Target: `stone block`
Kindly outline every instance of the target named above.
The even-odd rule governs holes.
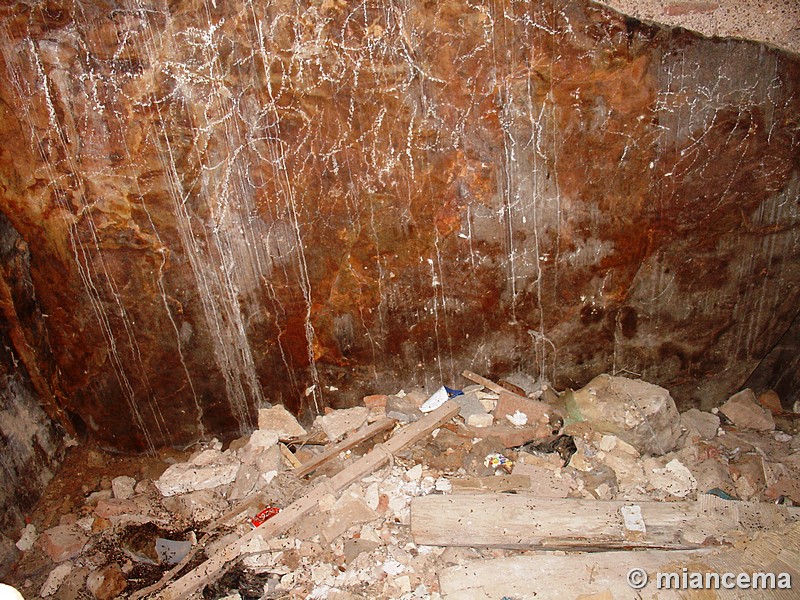
[[[258,429],[265,430],[274,431],[280,439],[285,440],[302,436],[306,434],[306,430],[301,426],[293,415],[281,405],[277,405],[270,408],[258,410]]]
[[[135,492],[136,481],[133,477],[125,476],[120,476],[112,479],[112,490],[114,498],[125,499],[131,498]]]
[[[36,528],[33,524],[29,523],[23,529],[17,542],[16,541],[16,546],[20,551],[25,552],[29,551],[33,546],[37,538],[37,533]]]
[[[697,488],[697,482],[690,470],[678,459],[673,459],[668,462],[663,467],[653,467],[647,468],[649,464],[657,459],[649,459],[645,461],[646,468],[649,472],[647,476],[652,487],[677,497],[684,498],[696,492]]]
[[[467,415],[466,424],[471,427],[480,428],[487,428],[494,424],[494,417],[487,412],[476,413],[478,412]]]
[[[734,484],[737,496],[743,500],[748,500],[760,494],[765,490],[766,484],[763,461],[762,457],[757,454],[740,455],[736,461],[730,464],[730,471]]]
[[[369,409],[365,407],[354,407],[347,409],[335,410],[326,415],[318,417],[316,421],[325,433],[329,440],[333,442],[337,441],[342,438],[348,433],[357,429],[366,423]]]
[[[258,454],[255,457],[253,464],[261,475],[271,472],[280,472],[283,464],[283,459],[278,446],[274,446],[269,448],[262,448]]]
[[[375,549],[380,545],[379,543],[371,540],[360,538],[352,538],[345,540],[343,550],[345,562],[348,564],[357,558],[360,554],[372,552]]]
[[[239,469],[239,464],[235,463],[199,466],[186,463],[178,463],[167,468],[155,484],[161,494],[166,497],[198,490],[212,489],[233,482]]]
[[[386,407],[386,416],[404,423],[414,422],[423,416],[417,405],[406,397],[392,396],[388,396]]]
[[[63,583],[71,573],[74,566],[72,562],[66,561],[56,566],[49,574],[40,590],[39,595],[44,598],[51,596],[56,593]],[[6,597],[0,593],[0,598],[6,600]]]
[[[513,448],[535,440],[543,440],[549,437],[551,433],[549,426],[540,423],[535,426],[516,427],[509,424],[505,425],[496,424],[486,427],[478,427],[468,426],[464,429],[473,437],[478,438],[487,438],[491,437],[496,438],[501,442],[504,448]]]
[[[636,448],[639,452],[660,455],[670,452],[675,446],[680,434],[680,416],[672,398],[666,389],[648,382],[603,374],[592,379],[585,387],[566,395],[566,406],[570,420],[587,421],[595,431],[616,435]]]
[[[758,403],[763,407],[767,409],[775,415],[783,412],[783,408],[781,404],[780,396],[774,390],[768,389],[759,394],[758,399]]]
[[[512,417],[517,413],[524,414],[527,419],[527,425],[531,426],[535,426],[540,423],[545,424],[549,424],[549,416],[553,407],[542,402],[522,397],[512,394],[501,392],[498,399],[494,412],[495,419],[501,423],[508,423]]]
[[[369,412],[367,418],[367,422],[370,423],[380,420],[386,417],[386,410],[385,406],[380,406],[376,407],[369,408]]]
[[[228,497],[229,501],[237,501],[247,497],[254,488],[259,479],[260,475],[259,471],[254,465],[244,464],[240,467],[235,480],[231,487]]]
[[[123,499],[113,498],[100,500],[95,508],[94,512],[98,517],[107,518],[114,516],[119,516],[127,514],[136,514],[140,513],[138,504],[132,500],[128,499]]]
[[[709,459],[698,463],[688,463],[685,465],[689,468],[697,483],[697,489],[699,493],[706,493],[715,488],[720,489],[733,496],[737,494],[728,466],[715,459]]]
[[[85,500],[85,505],[95,505],[101,500],[110,499],[113,497],[113,493],[111,489],[101,490],[93,492],[88,495]]]
[[[415,406],[419,408],[426,402],[429,397],[425,392],[425,391],[419,388],[414,388],[409,393],[405,393],[404,397]]]
[[[367,523],[380,517],[375,511],[371,509],[360,495],[345,493],[342,497],[337,500],[330,512],[330,516],[322,532],[322,538],[328,543],[330,543],[354,525],[359,524]]]
[[[79,555],[88,540],[87,536],[81,531],[73,526],[57,526],[43,532],[39,539],[43,549],[52,560],[57,563],[73,558]]]
[[[228,503],[211,490],[199,490],[189,493],[165,498],[163,502],[164,507],[171,512],[180,516],[185,519],[197,522],[205,522],[218,517],[228,508]]]
[[[252,442],[245,445],[242,449],[238,451],[239,458],[243,465],[256,465],[265,456],[275,454],[280,455],[277,436],[267,430],[256,430],[251,437]],[[280,461],[276,464],[280,465]]]
[[[788,498],[793,502],[795,506],[800,506],[800,479],[788,477],[781,477],[766,490],[767,497],[772,500],[776,500],[781,496]]]
[[[224,462],[222,449],[214,448],[207,448],[193,453],[188,462],[194,465],[203,466],[213,464],[220,462]]]
[[[365,407],[372,409],[372,408],[385,407],[388,400],[388,396],[383,394],[377,394],[363,397],[363,403]]]
[[[467,422],[471,415],[482,415],[487,413],[486,409],[474,393],[469,393],[454,397],[453,399],[460,407],[459,415]]]
[[[119,566],[115,564],[112,564],[99,569],[92,571],[87,578],[86,587],[92,594],[96,600],[111,600],[121,594],[127,587],[127,581]]]
[[[712,439],[716,437],[720,422],[719,416],[693,408],[681,414],[681,426],[688,431],[695,431],[704,439]]]
[[[758,431],[771,431],[775,429],[775,423],[771,412],[758,404],[755,394],[751,389],[748,388],[730,397],[719,409],[735,426],[744,429],[750,429]]]
[[[499,384],[514,393],[523,396],[527,396],[540,390],[541,386],[537,382],[535,378],[523,372],[516,372],[506,376],[499,380]]]

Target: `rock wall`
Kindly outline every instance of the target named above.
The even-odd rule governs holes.
[[[252,429],[257,407],[279,401],[303,417],[372,392],[451,382],[463,367],[495,377],[520,368],[562,387],[580,386],[601,372],[636,375],[668,388],[679,404],[716,405],[739,387],[795,319],[800,294],[799,246],[800,62],[796,56],[748,42],[713,39],[644,24],[584,1],[387,3],[155,0],[92,2],[53,0],[0,7],[0,135],[0,208],[29,247],[31,277],[50,351],[35,355],[58,408],[108,448],[137,450]]]
[[[46,334],[29,325],[31,316],[36,316],[35,321],[41,322],[30,285],[26,244],[13,229],[6,218],[0,215],[0,305],[4,319],[0,323],[0,482],[0,533],[16,541],[20,530],[25,524],[25,518],[54,474],[64,455],[63,430],[55,425],[56,413],[52,417],[41,407],[49,401],[42,397],[27,370],[25,353],[35,352],[25,336],[26,329],[31,337]],[[19,314],[10,310],[15,305],[20,309]],[[44,381],[44,374],[38,373],[39,378]],[[0,571],[7,565],[0,564]]]

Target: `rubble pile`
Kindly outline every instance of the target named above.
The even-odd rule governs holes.
[[[40,532],[29,524],[16,545],[20,553],[44,557],[37,581],[30,567],[18,587],[27,598],[201,598],[423,599],[447,597],[439,576],[464,564],[572,549],[667,548],[690,549],[746,543],[755,534],[744,526],[722,529],[702,526],[678,532],[653,528],[653,505],[691,512],[695,502],[725,511],[732,501],[742,508],[776,505],[782,512],[757,512],[777,528],[791,525],[800,514],[792,507],[800,502],[800,443],[796,414],[782,410],[772,391],[757,397],[750,389],[740,392],[710,413],[692,409],[680,414],[667,390],[640,380],[601,375],[580,390],[559,392],[520,373],[498,384],[466,371],[470,384],[458,390],[443,386],[430,395],[417,390],[365,397],[363,406],[326,412],[306,430],[281,405],[260,410],[256,431],[227,445],[213,439],[151,479],[118,476],[60,517],[59,524]],[[587,515],[598,507],[612,507],[602,518],[619,527],[620,540],[611,544],[609,534],[595,540],[587,532],[573,539],[559,511],[573,501]],[[474,503],[481,519],[449,523],[445,518]],[[559,527],[545,535],[543,522],[551,518]],[[536,528],[525,516],[527,510],[538,514]]]

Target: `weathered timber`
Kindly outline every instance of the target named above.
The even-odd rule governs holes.
[[[307,462],[292,472],[299,478],[305,476],[332,459],[342,452],[352,448],[361,443],[371,438],[381,432],[392,428],[396,423],[395,419],[383,418],[360,430],[355,432],[340,442],[335,444]]]
[[[531,481],[529,475],[510,474],[512,475],[462,478],[454,478],[449,480],[451,484],[454,493],[502,492],[517,491],[529,491],[531,486]]]
[[[518,395],[511,391],[488,379],[474,373],[468,370],[465,370],[460,374],[467,379],[481,385],[490,390],[496,393],[506,393]]]
[[[288,448],[284,443],[280,443],[279,447],[281,454],[286,461],[292,469],[294,469],[302,467],[302,464]]]
[[[460,494],[455,496],[434,495],[414,498],[411,503],[411,532],[415,543],[422,545],[488,547],[528,549],[601,550],[638,548],[687,549],[729,544],[747,537],[748,533],[784,525],[798,518],[800,509],[755,502],[726,501],[712,495],[703,495],[697,502],[635,502],[576,499],[542,498],[504,494]],[[623,517],[623,507],[632,507],[644,523],[644,530],[632,529]]]
[[[693,550],[653,550],[619,551],[566,555],[519,556],[469,562],[442,570],[439,574],[440,591],[444,600],[487,600],[491,598],[534,598],[538,600],[601,600],[700,600],[706,598],[718,598],[722,600],[744,600],[755,597],[779,600],[792,600],[797,597],[796,584],[800,559],[800,523],[787,528],[761,533],[742,548],[717,548]],[[735,578],[740,572],[750,576],[754,573],[773,573],[776,577],[773,589],[726,589],[721,584],[714,589],[714,576],[731,572]],[[634,589],[628,582],[629,573],[635,568],[644,570],[648,583],[641,589]],[[779,589],[780,574],[788,574],[795,589]],[[695,584],[698,576],[702,577],[704,590]],[[710,585],[705,585],[706,574],[711,574]],[[689,586],[683,583],[684,568]]]

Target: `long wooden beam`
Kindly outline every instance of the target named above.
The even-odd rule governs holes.
[[[539,600],[575,600],[580,598],[602,600],[680,600],[717,598],[728,600],[746,600],[750,598],[768,598],[774,600],[793,600],[797,599],[798,557],[800,550],[800,523],[790,527],[762,533],[742,547],[689,550],[649,550],[619,551],[561,555],[515,556],[469,562],[444,569],[439,574],[440,592],[444,600],[484,600],[502,598],[535,598]],[[774,574],[777,582],[781,573],[789,575],[792,589],[783,589],[773,584],[772,589],[736,589],[731,585],[714,587],[714,576],[727,574],[752,576],[754,571]],[[691,585],[699,579],[703,586]]]
[[[688,549],[733,543],[760,529],[768,529],[786,524],[800,518],[800,509],[755,502],[727,501],[712,495],[702,495],[697,502],[634,502],[530,497],[508,494],[459,494],[455,495],[430,495],[412,499],[410,509],[410,528],[414,540],[418,545],[488,547],[524,549],[599,550],[642,548],[665,549]]]
[[[303,477],[332,459],[340,453],[352,448],[361,443],[371,438],[381,432],[392,428],[396,423],[395,419],[383,418],[360,430],[351,435],[340,442],[335,444],[315,457],[303,464],[292,472],[299,478]]]

